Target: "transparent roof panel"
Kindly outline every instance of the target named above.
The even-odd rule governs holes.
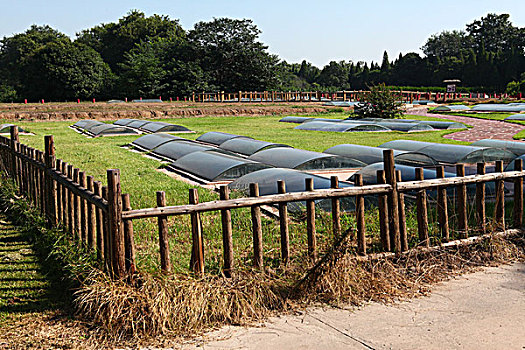
[[[194,152],[180,158],[169,166],[208,181],[220,181],[237,179],[242,176],[255,171],[268,168],[269,166],[261,163],[230,155],[213,151],[202,151],[198,152]]]
[[[73,124],[73,126],[78,128],[85,129],[85,128],[90,126],[102,124],[100,123],[103,123],[95,120],[85,119],[83,120],[81,120]]]
[[[519,113],[523,111],[525,111],[525,104],[479,104],[472,107],[473,112],[474,111],[495,112],[510,112],[510,113],[514,112]]]
[[[136,119],[120,119],[112,123],[115,125],[126,126],[132,122],[135,121],[140,121]]]
[[[195,139],[198,141],[204,142],[216,145],[220,145],[224,142],[234,138],[251,138],[249,137],[233,134],[221,132],[208,132]]]
[[[462,145],[442,144],[436,144],[438,143],[422,148],[418,152],[431,156],[439,162],[452,164],[463,163],[491,162],[492,161],[501,160],[505,162],[509,162],[516,156],[511,152],[494,148],[486,148]]]
[[[184,139],[173,135],[162,133],[158,133],[156,134],[148,134],[141,137],[132,142],[132,145],[145,150],[150,150],[168,142],[180,140],[186,140]]]
[[[249,159],[271,165],[275,167],[288,168],[300,170],[317,169],[328,169],[351,168],[361,167],[365,165],[363,162],[350,158],[332,155],[304,150],[291,148],[275,147],[258,152],[249,157]]]
[[[383,161],[383,152],[385,149],[374,147],[351,144],[341,144],[332,147],[322,152],[351,158],[361,161],[366,164],[370,164]],[[438,162],[427,155],[415,152],[394,150],[394,158],[396,163],[400,164],[423,167],[426,166],[434,166]]]
[[[151,122],[150,121],[140,120],[136,120],[127,124],[126,126],[132,128],[136,128],[136,129],[140,128],[146,124]]]
[[[491,139],[482,139],[471,143],[471,146],[484,147],[489,147],[501,149],[509,151],[513,153],[518,156],[524,154],[525,154],[525,143],[523,142],[507,141],[503,140]]]
[[[335,122],[315,121],[311,121],[298,125],[293,129],[304,130],[318,131],[335,132],[341,132],[364,131],[390,131],[390,129],[378,125],[365,123],[351,123]]]
[[[431,131],[435,129],[429,125],[418,123],[396,122],[392,121],[390,122],[377,122],[377,125],[379,125],[395,131],[409,132],[422,131]]]
[[[161,145],[152,150],[152,153],[162,158],[174,161],[188,154],[195,152],[210,150],[214,150],[214,147],[202,145],[191,141],[179,141],[175,142],[168,142]]]
[[[187,128],[183,126],[168,123],[162,122],[152,122],[145,124],[139,129],[153,133],[162,132],[189,132],[191,131]]]
[[[96,137],[99,136],[119,135],[128,134],[138,134],[138,132],[124,127],[118,126],[116,126],[112,124],[104,124],[96,126],[95,127],[91,127],[88,131]]]
[[[400,150],[409,151],[417,151],[429,145],[432,145],[432,143],[428,142],[409,140],[394,140],[382,144],[377,147],[388,149]]]
[[[354,181],[355,177],[355,174],[361,174],[363,177],[363,184],[377,184],[377,170],[384,170],[384,164],[381,162],[368,165],[358,171],[347,180]],[[395,169],[401,171],[401,175],[402,181],[416,181],[415,171],[416,167],[398,164],[395,164]],[[424,179],[436,179],[436,169],[423,169]],[[456,174],[445,172],[445,177],[454,177]]]
[[[467,106],[463,105],[447,105],[443,106],[439,106],[432,110],[432,111],[439,112],[460,111],[462,111],[469,110],[471,109]]]
[[[231,139],[220,144],[219,148],[229,151],[241,154],[247,156],[249,156],[262,150],[275,147],[291,147],[287,145],[258,140],[238,137]]]
[[[310,117],[291,116],[286,116],[279,120],[279,122],[298,123],[298,124],[315,119],[316,118]]]
[[[520,113],[522,114],[515,114],[507,117],[503,120],[525,120],[525,113]]]

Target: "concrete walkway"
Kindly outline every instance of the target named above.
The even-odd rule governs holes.
[[[406,113],[410,114],[446,119],[470,125],[472,126],[472,128],[454,133],[443,136],[446,138],[460,141],[473,142],[479,140],[488,138],[504,140],[513,140],[513,136],[520,131],[525,129],[525,125],[522,125],[500,121],[475,118],[442,114],[433,114],[428,112],[426,106],[425,108],[409,109]]]
[[[435,286],[430,296],[390,305],[372,303],[354,311],[334,308],[318,309],[309,309],[300,315],[277,317],[270,320],[261,328],[228,327],[209,333],[204,338],[177,346],[182,349],[327,349],[333,350],[342,349],[525,349],[525,263],[516,263],[512,265],[486,268],[478,272],[464,275]]]

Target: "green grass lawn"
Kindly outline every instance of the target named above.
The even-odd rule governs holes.
[[[105,181],[105,169],[116,168],[121,170],[122,191],[130,194],[132,207],[137,208],[155,207],[155,191],[166,191],[168,205],[188,204],[188,190],[194,186],[174,179],[158,171],[161,163],[120,147],[133,141],[138,136],[119,136],[95,138],[89,138],[76,132],[68,126],[73,122],[18,122],[21,127],[30,131],[35,135],[21,135],[21,141],[31,146],[42,150],[44,135],[54,135],[57,157],[95,176],[96,180]],[[394,139],[406,139],[435,142],[452,143],[461,143],[441,137],[458,130],[451,130],[411,133],[396,132],[354,133],[344,133],[294,130],[295,124],[277,122],[283,116],[236,117],[211,117],[168,119],[163,120],[188,127],[197,133],[181,135],[191,140],[208,131],[220,131],[249,136],[262,140],[287,144],[299,148],[315,151],[322,151],[337,144],[348,143],[375,146]],[[134,220],[139,265],[157,267],[158,263],[158,249],[155,220],[151,219]],[[170,247],[175,265],[187,267],[189,259],[190,234],[189,217],[170,217]],[[214,214],[205,214],[202,219],[207,242],[206,251],[207,263],[216,268],[220,266],[221,245],[220,234],[220,217]],[[234,229],[234,241],[236,245],[236,256],[249,260],[251,242],[249,210],[232,210]],[[279,226],[272,220],[266,218],[264,228],[265,246],[275,247],[271,254],[267,254],[268,263],[272,264],[272,257],[278,256],[279,236]],[[291,226],[291,241],[301,246],[305,246],[304,223],[297,223]],[[200,202],[217,199],[217,194],[211,191],[199,188]],[[329,230],[330,222],[329,217],[323,227],[322,217],[318,231],[320,237]],[[341,113],[322,117],[343,118],[348,115]],[[417,116],[406,116],[411,119],[415,118],[422,119]]]

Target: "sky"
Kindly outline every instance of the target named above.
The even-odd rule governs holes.
[[[428,1],[398,0],[394,1],[382,0],[367,1],[343,0],[314,1],[310,0],[217,0],[149,0],[89,0],[85,1],[61,0],[0,0],[0,38],[24,31],[33,24],[48,25],[74,38],[76,33],[101,23],[115,22],[132,9],[142,10],[146,15],[161,14],[178,20],[184,29],[191,29],[198,21],[209,21],[215,17],[246,18],[252,19],[262,33],[259,39],[268,46],[270,52],[291,63],[299,63],[304,59],[320,68],[333,60],[381,62],[385,49],[392,60],[401,53],[418,52],[430,35],[446,30],[465,29],[465,25],[490,13],[509,13],[514,26],[525,27],[525,0],[448,0]]]

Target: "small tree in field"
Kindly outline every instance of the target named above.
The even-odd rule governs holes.
[[[403,113],[401,107],[402,103],[398,101],[394,93],[384,84],[380,84],[375,86],[370,87],[370,92],[361,96],[362,103],[357,104],[354,108],[354,113],[357,118],[379,118],[390,119],[402,117]]]

